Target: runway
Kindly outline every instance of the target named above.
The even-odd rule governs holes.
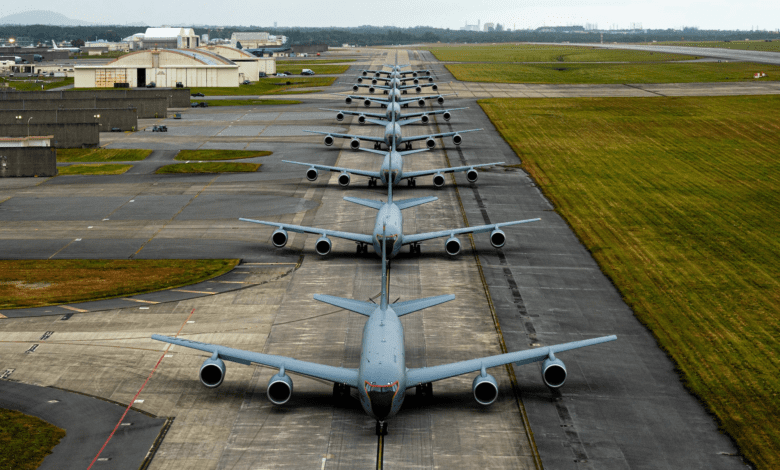
[[[319,137],[303,136],[297,126],[346,128],[355,133],[379,135],[381,129],[317,115],[319,107],[342,108],[343,102],[332,96],[327,101],[307,95],[305,104],[275,107],[185,110],[180,133],[106,135],[108,147],[153,148],[156,152],[132,174],[107,177],[59,177],[44,181],[0,181],[0,257],[23,251],[30,257],[106,255],[129,258],[139,247],[132,240],[148,240],[136,257],[237,257],[255,263],[304,261],[295,269],[248,288],[190,299],[89,313],[1,320],[0,370],[13,369],[7,380],[60,387],[128,404],[161,355],[163,347],[148,336],[180,332],[181,337],[344,367],[356,367],[364,318],[311,300],[314,292],[366,300],[379,294],[379,260],[373,255],[355,255],[354,243],[334,240],[333,253],[324,259],[313,253],[314,236],[292,235],[289,246],[278,251],[269,241],[271,229],[236,221],[237,216],[370,233],[375,212],[343,201],[345,195],[384,200],[385,187],[370,188],[357,176],[346,190],[325,174],[315,183],[305,180],[303,169],[281,163],[281,158],[366,169],[379,165],[372,155],[346,151],[347,141],[326,149]],[[424,243],[420,257],[404,253],[392,262],[390,295],[402,299],[453,293],[456,301],[403,318],[409,368],[615,333],[619,341],[563,354],[570,378],[558,394],[543,386],[538,365],[491,369],[500,384],[500,399],[490,407],[478,406],[471,395],[471,375],[435,383],[433,404],[421,406],[411,397],[390,425],[384,451],[385,468],[714,468],[745,468],[730,440],[719,433],[713,420],[682,387],[672,365],[565,223],[525,173],[511,166],[480,172],[479,182],[470,185],[461,174],[438,191],[424,178],[416,188],[398,187],[396,199],[434,195],[440,200],[405,211],[405,233],[464,226],[511,220],[540,217],[543,221],[507,229],[507,245],[498,251],[490,246],[486,234],[463,240],[465,252],[453,259],[444,254],[443,240]],[[294,396],[287,405],[275,407],[264,397],[266,384],[275,370],[229,363],[225,384],[214,390],[199,385],[196,372],[206,355],[175,347],[168,351],[135,406],[155,416],[175,418],[149,468],[373,468],[376,455],[374,424],[356,404],[333,405],[330,384],[296,376]],[[405,159],[410,170],[498,161],[520,163],[472,97],[447,100],[446,107],[470,106],[447,122],[409,126],[403,132],[413,134],[484,127],[485,132],[465,134],[462,146],[455,148],[448,138],[436,150]],[[213,176],[153,176],[155,167],[171,161],[174,148],[216,148],[273,149],[259,173]],[[455,81],[445,68],[413,50],[408,61],[432,68],[440,82]],[[231,130],[241,136],[218,135],[239,126],[255,127],[256,134]],[[263,134],[272,125],[287,130],[275,135]],[[70,248],[78,237],[89,249]],[[43,332],[54,332],[44,343],[38,340]],[[375,66],[386,61],[385,54],[375,57]],[[344,76],[358,74],[355,65]]]

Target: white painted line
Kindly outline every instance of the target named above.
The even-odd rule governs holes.
[[[108,221],[111,219],[105,218],[104,217],[103,221]]]
[[[134,403],[143,403],[144,401],[144,399],[138,399],[134,400]]]
[[[128,202],[132,202],[130,203],[135,202],[135,200],[131,200]]]
[[[78,238],[73,241],[82,241],[82,239],[80,238]]]
[[[192,320],[186,322],[189,324],[193,324],[196,322],[194,321],[190,321]]]
[[[139,309],[149,310],[148,309],[150,308],[148,307],[139,307]]]
[[[92,229],[94,227],[92,226],[88,226],[88,229]]]

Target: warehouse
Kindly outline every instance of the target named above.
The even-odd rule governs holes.
[[[230,39],[230,45],[237,48],[239,43],[242,48],[247,48],[251,49],[267,47],[280,46],[286,42],[287,38],[284,36],[275,36],[265,32],[234,32]]]
[[[104,65],[87,65],[75,67],[75,88],[116,87],[144,87],[153,82],[157,87],[175,87],[179,83],[186,87],[239,87],[239,66],[231,60],[211,52],[203,50],[179,49],[164,49],[139,51],[122,56]]]
[[[138,33],[123,39],[123,42],[127,42],[130,49],[136,50],[147,49],[162,49],[166,48],[171,49],[177,48],[181,49],[192,48],[197,48],[200,44],[200,39],[194,32],[193,28],[176,28],[165,27],[161,28],[147,28],[146,33]]]
[[[224,45],[211,45],[207,46],[203,46],[197,49],[219,55],[235,63],[239,66],[239,76],[240,81],[247,79],[253,81],[259,79],[259,73],[263,72],[268,75],[276,74],[276,66],[274,58],[262,58],[236,48]]]

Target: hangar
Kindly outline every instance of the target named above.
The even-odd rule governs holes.
[[[210,45],[208,46],[201,46],[198,50],[206,51],[220,56],[230,60],[239,66],[239,70],[240,80],[248,79],[253,81],[259,79],[259,71],[269,75],[276,73],[275,59],[268,57],[258,57],[252,54],[230,46],[224,45]]]
[[[144,50],[122,56],[104,65],[87,65],[75,67],[75,88],[128,87],[143,87],[153,82],[159,87],[175,87],[178,82],[185,87],[239,87],[239,65],[228,59],[209,51],[188,49],[163,49],[161,50]]]

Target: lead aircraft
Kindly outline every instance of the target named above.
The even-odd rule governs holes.
[[[381,304],[325,295],[314,295],[313,299],[369,317],[363,329],[360,363],[358,369],[338,367],[299,360],[288,357],[261,353],[155,334],[151,339],[206,352],[212,355],[200,366],[199,377],[202,384],[210,388],[218,387],[224,381],[226,370],[225,361],[248,365],[257,364],[280,369],[268,382],[267,397],[274,405],[283,405],[289,401],[293,392],[293,382],[288,372],[333,382],[334,397],[341,398],[349,394],[352,388],[356,389],[360,404],[364,411],[376,421],[376,433],[381,436],[387,433],[387,420],[400,412],[407,390],[414,387],[418,396],[432,396],[432,382],[469,373],[478,372],[473,381],[472,389],[475,400],[482,406],[491,405],[498,398],[498,382],[486,369],[513,363],[521,365],[542,361],[541,373],[543,382],[552,389],[561,388],[567,377],[567,371],[563,362],[555,355],[562,352],[616,340],[614,335],[479,358],[431,367],[407,368],[405,360],[404,329],[399,317],[456,299],[454,295],[443,295],[389,304],[386,250],[382,249]],[[382,244],[387,239],[383,233]]]
[[[427,240],[446,237],[445,250],[448,255],[455,256],[460,253],[462,244],[455,235],[490,232],[490,243],[496,248],[502,247],[506,242],[506,234],[500,229],[503,227],[537,221],[539,218],[453,229],[409,235],[404,235],[402,210],[435,201],[437,197],[423,197],[394,201],[392,195],[393,183],[389,180],[387,202],[350,197],[343,197],[346,201],[369,207],[377,210],[373,234],[362,234],[281,223],[242,218],[241,221],[276,227],[271,236],[272,243],[278,248],[285,247],[289,238],[288,232],[316,234],[320,235],[315,244],[315,251],[322,256],[329,254],[333,246],[329,236],[350,240],[357,243],[357,253],[367,253],[368,245],[372,245],[376,254],[381,255],[381,240],[386,240],[385,247],[389,258],[396,256],[404,245],[410,245],[410,252],[419,254],[421,250],[420,243]]]

